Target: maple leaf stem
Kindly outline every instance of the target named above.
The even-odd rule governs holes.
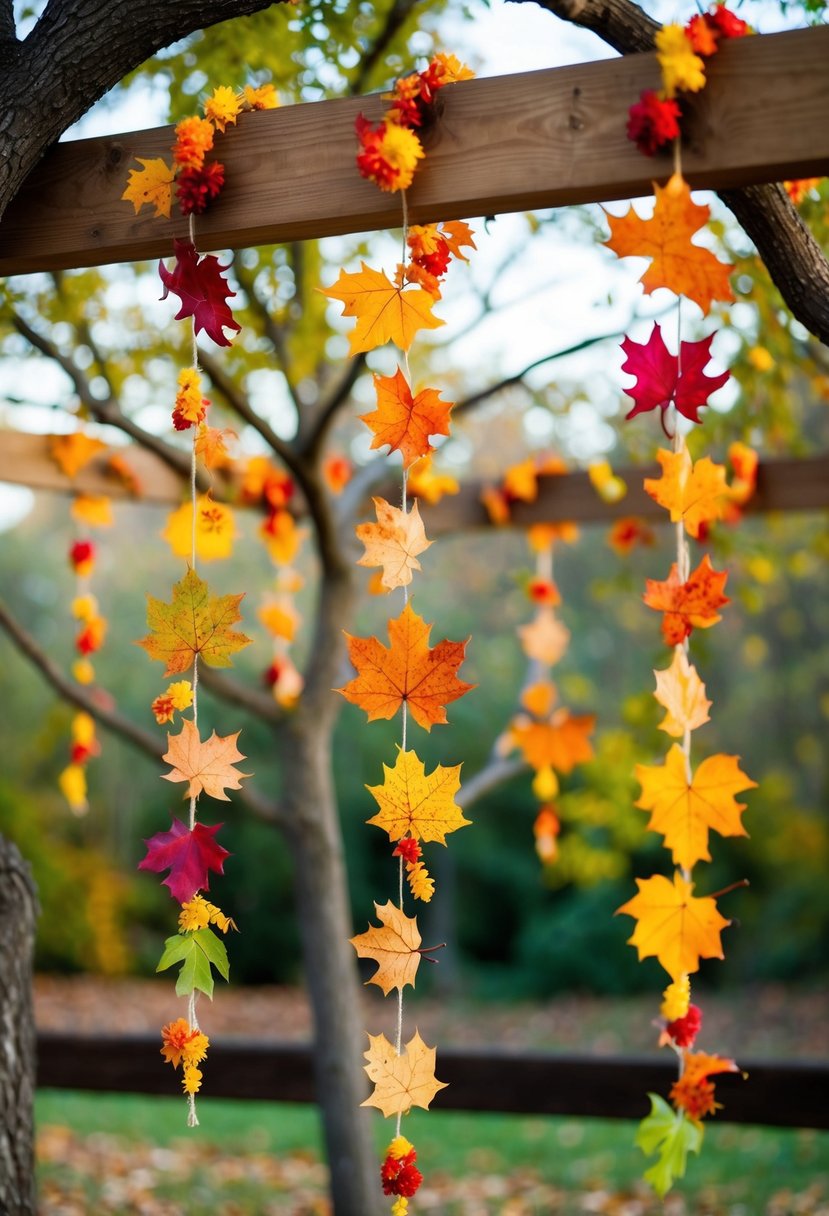
[[[737,889],[742,888],[746,888],[750,886],[750,881],[746,878],[736,881],[725,887],[711,894],[708,898],[715,899],[728,894]]]
[[[421,955],[425,961],[436,964],[440,961],[435,958],[427,957],[433,952],[446,947],[446,943],[444,942],[428,948],[419,948],[414,952]]]
[[[662,410],[660,413],[660,421],[663,432],[670,443],[673,443],[676,439],[677,434],[676,430],[672,431],[669,430],[666,424],[666,418],[667,410]]]

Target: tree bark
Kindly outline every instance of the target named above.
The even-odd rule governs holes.
[[[37,900],[29,869],[14,845],[0,837],[0,1211],[5,1216],[35,1216],[35,1200],[33,1130],[33,1106],[35,1063],[35,1035],[32,993],[32,972]]]
[[[334,1216],[373,1216],[380,1211],[379,1163],[374,1160],[368,1113],[359,1109],[369,1087],[361,1065],[366,1042],[360,1015],[359,988],[354,952],[348,940],[352,932],[343,848],[331,767],[332,730],[340,706],[334,692],[343,656],[342,627],[349,619],[352,601],[351,575],[343,566],[323,576],[313,653],[306,676],[306,687],[293,717],[281,732],[283,793],[287,838],[293,855],[296,898],[307,986],[313,1011],[315,1075],[331,1177]]]

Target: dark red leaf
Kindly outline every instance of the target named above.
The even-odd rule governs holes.
[[[170,832],[161,832],[146,840],[147,856],[138,864],[138,869],[161,872],[169,868],[170,872],[162,884],[168,886],[172,896],[182,904],[190,900],[200,890],[209,891],[208,871],[223,874],[223,861],[230,853],[213,839],[223,824],[208,826],[197,822],[192,830],[175,817]]]
[[[218,345],[228,346],[232,343],[224,334],[225,328],[238,332],[241,327],[233,318],[226,299],[237,294],[230,289],[221,272],[229,268],[221,266],[214,255],[207,255],[199,259],[198,253],[191,241],[174,239],[175,268],[169,271],[162,260],[159,264],[159,274],[164,285],[163,300],[170,291],[179,296],[182,305],[175,319],[182,319],[192,316],[196,333],[203,329]]]
[[[685,417],[696,423],[701,421],[698,410],[707,404],[709,396],[729,379],[728,371],[714,376],[707,376],[702,369],[711,361],[710,348],[714,335],[695,342],[681,342],[679,359],[669,352],[663,340],[659,324],[655,322],[653,331],[647,343],[639,345],[626,336],[621,345],[627,358],[621,370],[636,377],[637,381],[633,387],[625,390],[634,400],[635,406],[625,417],[629,419],[640,413],[660,408],[664,411],[671,404]]]

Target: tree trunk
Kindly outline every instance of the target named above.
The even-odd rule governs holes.
[[[5,1216],[33,1216],[35,1210],[33,1123],[33,1102],[35,1078],[35,1037],[32,992],[32,969],[37,901],[29,869],[14,845],[0,837],[0,1211]]]

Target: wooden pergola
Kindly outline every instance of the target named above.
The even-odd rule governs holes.
[[[465,82],[442,91],[440,119],[427,134],[428,160],[409,194],[409,220],[422,223],[640,196],[671,172],[668,158],[645,159],[625,137],[623,115],[642,89],[660,87],[656,56],[644,54],[559,69]],[[399,200],[383,195],[354,172],[353,123],[359,111],[376,121],[386,104],[375,97],[314,103],[249,116],[222,141],[229,186],[198,226],[200,248],[237,248],[400,226]],[[730,41],[709,64],[707,89],[694,104],[683,152],[683,170],[691,187],[719,189],[829,173],[829,27]],[[186,221],[134,217],[120,198],[132,160],[165,155],[171,143],[171,127],[60,144],[44,159],[8,212],[0,232],[0,275],[22,274],[153,258],[170,254],[173,236],[187,236]],[[639,1118],[643,1092],[666,1084],[672,1065],[655,1059],[618,1059],[443,1050],[449,1107]],[[87,1040],[71,1035],[40,1036],[40,1085],[160,1092],[165,1078],[147,1070],[150,1039]],[[750,1095],[730,1086],[723,1118],[780,1125],[829,1128],[829,1110],[821,1099],[829,1080],[827,1064],[764,1061],[746,1064],[753,1075]],[[299,1101],[312,1100],[310,1048],[227,1043],[211,1067],[211,1086],[217,1095]],[[543,478],[536,503],[516,505],[511,522],[521,527],[538,520],[608,521],[628,513],[661,520],[664,514],[641,489],[642,469],[618,471],[632,484],[623,503],[605,504],[582,472]],[[95,460],[70,482],[51,461],[46,438],[6,431],[0,439],[0,480],[43,489],[129,495],[107,472],[106,457]],[[757,493],[748,511],[825,509],[829,504],[829,455],[800,460],[773,460],[761,464]],[[488,524],[478,485],[423,511],[430,534]],[[171,502],[180,498],[180,476],[149,453],[120,447],[142,484],[142,501]]]

